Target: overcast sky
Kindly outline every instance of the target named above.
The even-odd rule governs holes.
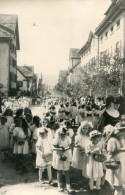
[[[69,63],[68,59],[69,55],[69,48],[81,48],[87,40],[90,30],[94,31],[104,17],[105,12],[111,3],[111,0],[0,0],[0,14],[17,14],[18,16],[19,29],[20,45],[20,50],[17,55],[18,59],[18,65],[33,65],[36,73],[39,72],[39,73],[57,75],[58,77],[59,70],[66,69],[68,68]]]

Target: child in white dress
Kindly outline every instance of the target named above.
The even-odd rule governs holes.
[[[107,126],[108,128],[105,127],[104,132],[106,134],[107,138],[107,154],[108,152],[107,159],[108,161],[114,157],[116,157],[119,152],[120,150],[121,152],[121,147],[120,143],[118,139],[118,136],[120,133],[121,132],[114,127],[110,125]],[[123,182],[121,174],[121,165],[120,168],[116,170],[107,169],[106,174],[106,178],[109,182],[111,186],[111,189],[115,189],[114,188],[115,183],[117,186],[123,186]],[[117,185],[115,182],[116,179],[117,183]]]
[[[93,184],[95,179],[96,181],[96,189],[99,190],[101,189],[100,184],[101,186],[101,179],[103,175],[103,164],[100,162],[96,162],[98,161],[94,160],[93,155],[95,153],[101,153],[101,149],[98,145],[99,142],[101,138],[101,133],[99,131],[95,130],[94,130],[90,132],[89,136],[91,141],[90,141],[86,147],[86,151],[89,157],[86,167],[86,173],[89,178],[89,184],[90,190],[93,190]]]
[[[90,143],[89,134],[92,129],[93,128],[92,123],[91,123],[87,121],[83,121],[78,129],[77,134],[75,137],[75,147],[73,153],[72,166],[75,168],[83,171],[83,176],[86,176],[86,162],[87,158],[86,151],[86,145],[87,145],[89,141]]]
[[[41,127],[40,129],[39,127],[39,135],[38,140],[36,144],[36,150],[37,154],[36,159],[36,168],[39,168],[39,180],[42,185],[44,182],[43,178],[43,174],[42,174],[44,170],[44,169],[48,168],[47,169],[49,180],[49,184],[52,184],[52,173],[51,169],[52,163],[52,142],[51,138],[48,134],[48,132],[46,128],[45,127]]]
[[[70,146],[71,142],[71,140],[67,134],[66,129],[64,127],[60,127],[60,130],[58,132],[58,136],[55,136],[55,138],[53,142],[54,149],[53,154],[53,168],[57,170],[57,175],[58,185],[59,191],[63,191],[62,181],[61,177],[63,172],[65,173],[66,183],[66,188],[69,193],[72,192],[70,185],[70,174],[69,176],[70,165],[72,158]]]
[[[1,116],[0,131],[0,150],[2,154],[3,158],[2,160],[5,161],[6,153],[6,151],[9,147],[9,132],[10,128],[8,123],[7,122],[7,118],[3,116]]]

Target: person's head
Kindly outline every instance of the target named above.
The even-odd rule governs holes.
[[[67,135],[67,129],[63,127],[60,127],[59,134],[59,136],[63,141]]]
[[[62,126],[65,128],[67,128],[67,129],[71,127],[71,122],[67,120],[66,120],[62,122]]]
[[[33,117],[33,124],[37,125],[35,126],[38,127],[40,126],[40,119],[37,115]]]
[[[99,131],[95,130],[91,131],[89,135],[90,139],[94,145],[98,144],[101,139],[101,133]]]
[[[50,116],[50,112],[48,112],[45,114],[47,118],[48,117]]]
[[[48,119],[47,118],[43,118],[42,123],[42,127],[47,127],[48,123]]]
[[[67,108],[69,106],[69,102],[68,101],[65,105]]]
[[[16,116],[18,117],[22,117],[23,113],[23,109],[18,109],[16,112]]]
[[[64,105],[62,104],[59,105],[61,106],[59,107],[64,108]]]
[[[7,122],[7,118],[5,116],[1,116],[1,124],[3,125]]]
[[[24,114],[26,117],[26,114],[30,114],[32,117],[32,113],[31,110],[27,107],[25,107],[24,110]]]
[[[115,102],[115,100],[113,96],[110,96],[106,98],[106,106],[107,110],[109,108],[114,108]]]
[[[45,139],[48,133],[47,129],[45,127],[41,127],[39,133],[39,137],[43,139]]]
[[[81,121],[81,124],[79,128],[78,129],[78,134],[86,135],[90,135],[88,134],[92,131],[93,127],[92,123],[87,121],[83,121],[82,123]]]
[[[13,115],[13,111],[9,108],[8,107],[5,111],[4,115],[7,116],[12,116]]]
[[[85,104],[82,104],[81,107],[83,110],[85,108]]]
[[[30,123],[32,121],[32,117],[28,112],[25,117],[27,122]]]

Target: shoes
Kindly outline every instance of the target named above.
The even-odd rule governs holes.
[[[73,191],[70,186],[67,186],[66,189],[68,193],[69,194],[73,193]]]
[[[39,180],[40,184],[45,184],[44,180],[41,179]]]
[[[50,179],[49,183],[52,187],[54,184],[55,183],[51,180]]]
[[[58,190],[59,192],[63,192],[64,189],[60,186],[58,186]]]

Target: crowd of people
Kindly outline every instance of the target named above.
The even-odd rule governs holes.
[[[99,97],[95,99],[89,96],[88,97],[79,99],[73,98],[45,98],[41,107],[44,111],[42,116],[37,115],[33,116],[29,106],[31,104],[29,99],[27,98],[10,99],[3,102],[2,111],[0,117],[0,150],[2,162],[5,162],[8,154],[8,150],[14,151],[13,152],[14,161],[16,170],[23,169],[21,170],[26,171],[26,160],[29,153],[32,157],[33,166],[38,169],[39,181],[43,186],[45,182],[43,176],[44,169],[47,169],[49,184],[53,186],[52,166],[57,172],[58,191],[64,191],[64,186],[62,180],[62,175],[65,175],[66,187],[68,193],[72,193],[72,189],[70,183],[70,168],[72,167],[80,171],[83,177],[88,179],[88,185],[90,190],[94,189],[99,190],[104,186],[106,179],[110,184],[112,192],[121,195],[125,187],[125,172],[124,168],[125,164],[125,160],[124,156],[125,150],[125,115],[123,107],[121,103],[121,97],[115,97],[111,96],[106,98]],[[94,182],[96,182],[96,186],[94,186]]]

